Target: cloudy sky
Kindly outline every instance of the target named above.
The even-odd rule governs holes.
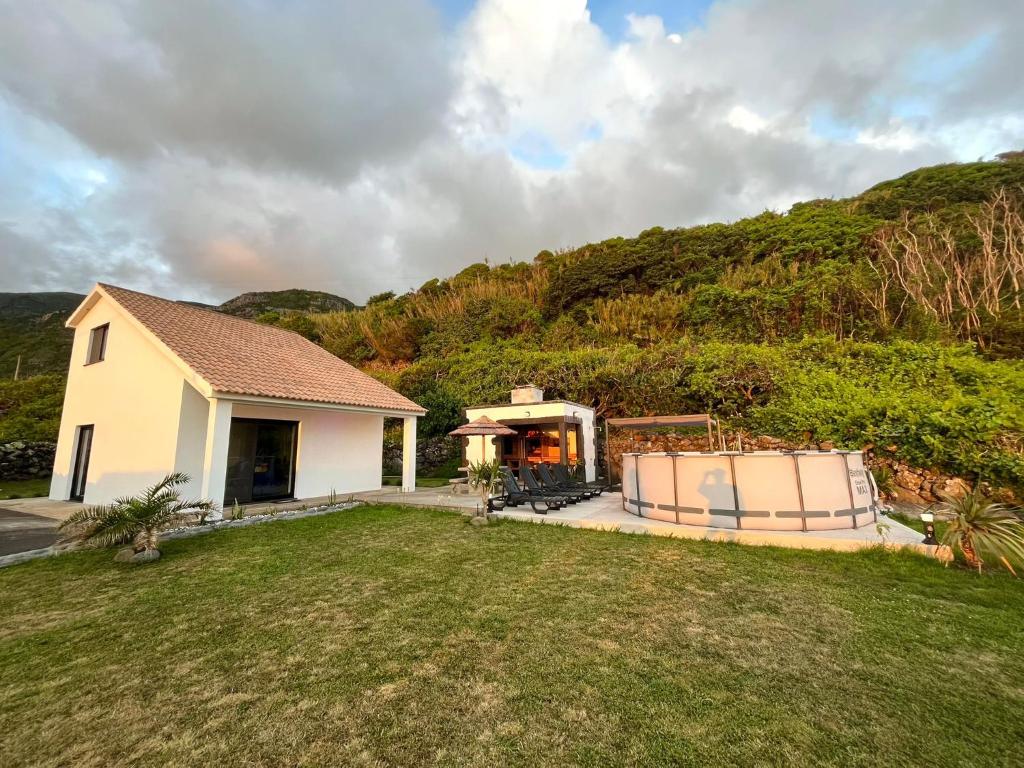
[[[1024,144],[1024,4],[1017,0],[591,0],[173,0],[0,0],[0,290],[85,290],[98,279],[174,297],[219,301],[246,290],[300,287],[332,291],[360,302],[379,290],[403,291],[486,258],[493,263],[645,229],[733,219],[810,198],[848,195],[923,164],[983,158]]]

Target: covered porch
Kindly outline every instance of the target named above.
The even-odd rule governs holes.
[[[515,434],[489,438],[467,438],[463,445],[463,459],[465,463],[496,460],[516,472],[522,467],[546,463],[582,467],[588,482],[596,479],[595,415],[593,408],[567,400],[545,400],[541,389],[532,385],[525,385],[512,390],[510,403],[467,407],[465,414],[469,423],[483,416],[513,430]]]
[[[537,419],[526,418],[516,419],[503,419],[498,423],[515,430],[516,434],[493,438],[497,457],[502,465],[508,466],[516,472],[523,465],[535,466],[540,463],[557,463],[572,466],[585,461],[582,420],[573,416],[558,415]],[[464,459],[466,450],[464,445]]]
[[[179,427],[179,468],[192,455],[203,462],[190,470],[197,494],[223,505],[226,509],[236,504],[255,505],[327,498],[331,495],[378,490],[381,486],[384,418],[403,419],[402,492],[415,490],[417,414],[328,404],[279,402],[261,398],[211,397],[205,414],[198,407],[191,420],[196,421],[205,416],[205,424],[189,424],[186,418]]]

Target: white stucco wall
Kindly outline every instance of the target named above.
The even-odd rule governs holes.
[[[192,479],[182,495],[191,498],[200,498],[202,494],[202,485],[205,447],[210,406],[210,401],[186,381],[182,380],[174,463],[175,471],[186,473]]]
[[[382,480],[383,416],[372,414],[311,408],[296,408],[235,403],[231,415],[237,418],[275,419],[299,422],[295,486],[295,497],[306,498],[328,495],[332,489],[341,494],[380,489]]]
[[[596,454],[595,415],[593,409],[574,403],[550,401],[537,403],[500,405],[466,409],[467,422],[483,416],[499,421],[505,419],[545,418],[556,416],[575,416],[580,419],[585,463],[585,476],[588,481],[596,481]],[[492,438],[483,438],[484,448],[481,454],[481,437],[469,437],[466,451],[467,461],[474,462],[496,458],[496,448]]]
[[[107,503],[117,496],[132,494],[160,479],[174,468],[184,377],[182,371],[129,321],[117,306],[102,297],[76,327],[51,486],[51,499],[69,499],[76,428],[81,425],[95,424],[84,502],[91,504]],[[85,366],[91,330],[105,323],[110,324],[104,361]]]
[[[192,478],[182,495],[192,498],[201,498],[211,402],[197,389],[204,384],[143,331],[114,302],[101,296],[76,327],[50,493],[52,499],[69,499],[78,426],[95,425],[84,502],[88,504],[105,504],[120,496],[133,495],[173,471],[185,472]],[[230,403],[230,416],[299,421],[295,494],[299,498],[322,496],[332,491],[347,493],[380,489],[382,472],[383,415],[317,408]],[[105,360],[91,365],[84,365],[92,329],[109,322]],[[223,473],[226,459],[226,438],[223,456],[218,458],[218,470]],[[213,484],[223,491],[223,483]]]

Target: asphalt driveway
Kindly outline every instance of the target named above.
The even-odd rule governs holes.
[[[0,556],[48,547],[55,543],[60,538],[56,528],[61,524],[59,520],[6,508],[0,507]]]

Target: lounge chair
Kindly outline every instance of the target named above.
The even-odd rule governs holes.
[[[575,492],[557,491],[543,488],[531,468],[525,464],[520,469],[520,477],[527,491],[531,492],[538,495],[552,498],[561,499],[570,504],[574,504],[583,500],[582,495]]]
[[[579,494],[583,500],[588,500],[599,492],[577,483],[567,483],[559,480],[553,473],[552,468],[545,464],[541,463],[537,467],[541,482],[545,488],[556,492],[571,493]]]
[[[529,504],[536,514],[546,514],[550,510],[558,510],[565,506],[565,502],[549,497],[541,496],[531,493],[520,486],[515,476],[508,467],[501,467],[499,471],[502,478],[504,491],[503,495],[494,498],[489,501],[493,509],[501,510],[506,507],[516,507],[524,503]],[[544,505],[542,509],[538,509],[538,504]]]
[[[574,479],[569,473],[567,467],[562,464],[557,464],[552,467],[556,478],[567,484],[571,484],[588,489],[594,496],[599,495],[604,491],[608,490],[608,486],[600,482],[591,483]]]

